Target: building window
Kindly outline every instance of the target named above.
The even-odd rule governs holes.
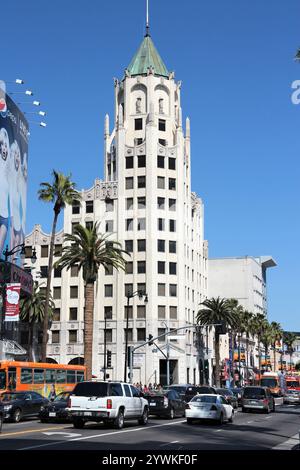
[[[176,245],[176,241],[169,241],[169,253],[175,253],[177,252]]]
[[[130,319],[133,319],[133,307],[131,306],[126,305],[124,308],[124,319],[127,319],[127,315],[129,320]]]
[[[163,119],[159,119],[159,123],[158,128],[159,126],[159,131],[164,131],[162,132],[166,131],[166,121]]]
[[[169,310],[170,319],[175,320],[177,320],[177,307],[175,306],[171,306],[170,305]]]
[[[69,343],[77,343],[77,330],[69,330]]]
[[[135,130],[142,130],[143,128],[143,120],[142,118],[138,118],[136,119],[135,120]]]
[[[169,170],[176,170],[176,159],[171,157],[169,157],[168,162]]]
[[[80,214],[80,208],[81,206],[79,201],[75,200],[74,200],[72,204],[72,214]]]
[[[165,166],[165,157],[163,156],[157,156],[157,167],[159,168],[163,168],[164,170]]]
[[[125,187],[127,190],[132,189],[133,189],[134,185],[134,178],[132,177],[126,177],[125,180]]]
[[[72,228],[71,231],[72,229],[72,234],[74,234],[74,230],[76,226],[77,227],[79,224],[79,222],[73,222],[72,224]]]
[[[62,269],[58,267],[56,268],[54,268],[54,278],[61,278]]]
[[[93,225],[94,225],[92,221],[89,221],[85,222],[85,224],[86,228],[90,231],[92,231],[93,227]]]
[[[169,178],[169,190],[176,190],[176,179],[174,178]]]
[[[138,176],[138,188],[146,188],[146,176]]]
[[[137,328],[137,341],[146,341],[146,329],[144,328]]]
[[[63,248],[61,244],[56,244],[58,245],[55,245],[54,251],[54,255],[55,257],[59,257],[62,256],[62,250]]]
[[[165,340],[165,336],[163,336],[160,335],[165,335],[163,334],[167,331],[166,330],[165,328],[158,328],[158,336],[160,336],[161,336],[161,337],[157,340],[160,342],[164,342]]]
[[[157,208],[160,210],[164,210],[165,208],[165,198],[161,197],[158,197],[157,200]]]
[[[40,272],[41,278],[47,278],[48,276],[48,266],[41,266],[40,268]]]
[[[163,283],[158,283],[158,296],[165,296],[165,284]]]
[[[127,340],[128,342],[132,342],[133,340],[133,329],[131,328],[127,330],[126,329],[124,329],[124,342],[126,342],[126,336],[127,336]],[[127,331],[127,335],[126,335],[126,331]]]
[[[114,210],[114,200],[109,199],[107,200],[106,201],[106,212],[113,212]]]
[[[133,204],[134,201],[133,198],[126,198],[126,210],[133,210],[134,207]]]
[[[176,211],[176,200],[174,199],[169,199],[169,210],[172,211]]]
[[[145,168],[146,166],[146,156],[144,155],[139,155],[138,158],[138,168]]]
[[[78,265],[73,265],[70,270],[71,272],[71,277],[78,277],[79,272]]]
[[[165,178],[163,177],[158,176],[157,179],[157,188],[160,189],[165,189]]]
[[[171,262],[169,264],[169,274],[172,275],[176,275],[177,273],[177,263]]]
[[[113,310],[112,306],[105,306],[104,309],[104,319],[106,318],[107,320],[112,319],[112,314]]]
[[[106,232],[113,232],[113,220],[107,220],[105,223],[105,228]]]
[[[164,306],[159,305],[158,308],[158,319],[165,319],[166,317],[166,307]]]
[[[52,344],[56,344],[60,343],[60,331],[52,331]]]
[[[141,145],[143,142],[143,138],[135,138],[134,141],[134,145],[137,146]]]
[[[164,139],[159,139],[159,144],[163,146],[167,146],[167,141]]]
[[[138,218],[137,225],[137,229],[138,231],[145,230],[146,230],[146,218]]]
[[[42,245],[41,248],[41,257],[43,258],[47,258],[49,255],[49,246],[47,245]]]
[[[138,209],[145,209],[146,207],[146,197],[138,197]]]
[[[78,309],[73,307],[69,309],[69,320],[72,321],[77,321],[78,315]]]
[[[113,285],[111,284],[107,285],[104,286],[105,292],[105,297],[113,297]]]
[[[145,252],[146,250],[146,240],[144,239],[140,239],[142,240],[138,240],[138,252]]]
[[[56,322],[60,321],[60,308],[55,308],[53,312],[53,321],[58,321]]]
[[[159,218],[158,221],[157,225],[158,231],[164,231],[165,229],[165,219]]]
[[[172,232],[176,232],[176,220],[170,219],[169,222],[169,231]]]
[[[86,201],[86,213],[93,213],[94,211],[94,202],[92,201]]]
[[[32,256],[32,246],[26,246],[25,249],[25,258],[31,258]]]
[[[158,274],[165,274],[165,262],[161,261],[158,261]]]
[[[125,284],[125,297],[131,296],[133,292],[133,284],[131,283],[129,284]]]
[[[125,269],[125,274],[133,274],[133,262],[126,262]]]
[[[133,240],[126,240],[125,243],[125,251],[129,252],[127,253],[132,253],[133,251]]]
[[[170,284],[169,287],[169,295],[172,297],[176,297],[177,295],[177,285],[175,284]]]
[[[158,248],[158,252],[165,252],[165,240],[157,240]]]
[[[132,231],[133,229],[133,219],[126,219],[125,221],[126,231]]]
[[[133,156],[129,156],[131,157],[126,157],[126,169],[132,169],[134,166]]]
[[[137,307],[137,319],[145,319],[146,317],[146,307],[144,305],[140,305],[138,306]]]
[[[109,265],[105,266],[105,274],[106,276],[111,275],[113,275],[113,267],[110,263]]]
[[[146,261],[138,261],[137,264],[137,270],[138,274],[145,274],[146,272]]]
[[[77,299],[78,297],[78,286],[70,286],[70,298],[73,299]]]
[[[54,287],[53,290],[53,299],[57,300],[61,299],[61,287]],[[41,292],[41,289],[40,290]]]

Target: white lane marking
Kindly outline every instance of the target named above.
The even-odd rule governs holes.
[[[59,444],[64,444],[68,442],[81,441],[85,440],[94,439],[100,437],[104,438],[104,437],[113,435],[129,433],[130,432],[138,432],[160,427],[169,426],[185,423],[186,421],[187,420],[183,420],[181,421],[180,421],[169,423],[159,425],[149,426],[141,428],[137,428],[119,431],[112,432],[89,436],[77,438],[75,438],[63,441],[58,441],[54,443],[50,443],[34,446],[27,447],[18,449],[16,450],[27,450],[44,447],[51,446]]]
[[[61,435],[68,438],[69,436],[69,438],[73,437],[73,438],[82,436],[82,434],[69,433],[63,432],[45,432],[41,433],[44,434],[48,436],[55,435]]]
[[[217,429],[219,430],[215,430],[214,432],[219,432],[223,430],[221,429]]]
[[[273,417],[265,417],[265,419],[271,419]]]
[[[288,439],[289,440],[282,442],[284,443],[279,444],[272,448],[272,450],[290,450],[295,446],[298,444],[299,446],[299,433],[296,434]]]
[[[158,447],[161,447],[166,446],[180,442],[178,441],[171,441],[173,442],[163,444]]]
[[[249,421],[247,422],[248,424],[253,423],[253,421]]]

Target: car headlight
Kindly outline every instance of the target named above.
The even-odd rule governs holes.
[[[5,405],[4,407],[4,411],[7,411],[11,409],[12,407],[12,405]]]
[[[40,410],[42,411],[45,410],[45,406],[41,406]]]

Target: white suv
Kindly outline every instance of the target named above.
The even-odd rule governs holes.
[[[124,424],[124,420],[137,419],[139,424],[146,425],[148,421],[148,415],[149,409],[147,400],[143,398],[143,394],[136,388],[130,384],[119,382],[88,381],[78,383],[75,387],[69,399],[67,408],[72,417],[73,424],[75,428],[83,428],[85,423],[89,421],[99,422],[102,421],[106,424],[112,424],[118,429],[122,429]]]

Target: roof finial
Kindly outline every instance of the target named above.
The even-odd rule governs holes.
[[[149,18],[149,0],[146,0],[146,36],[150,36]]]

